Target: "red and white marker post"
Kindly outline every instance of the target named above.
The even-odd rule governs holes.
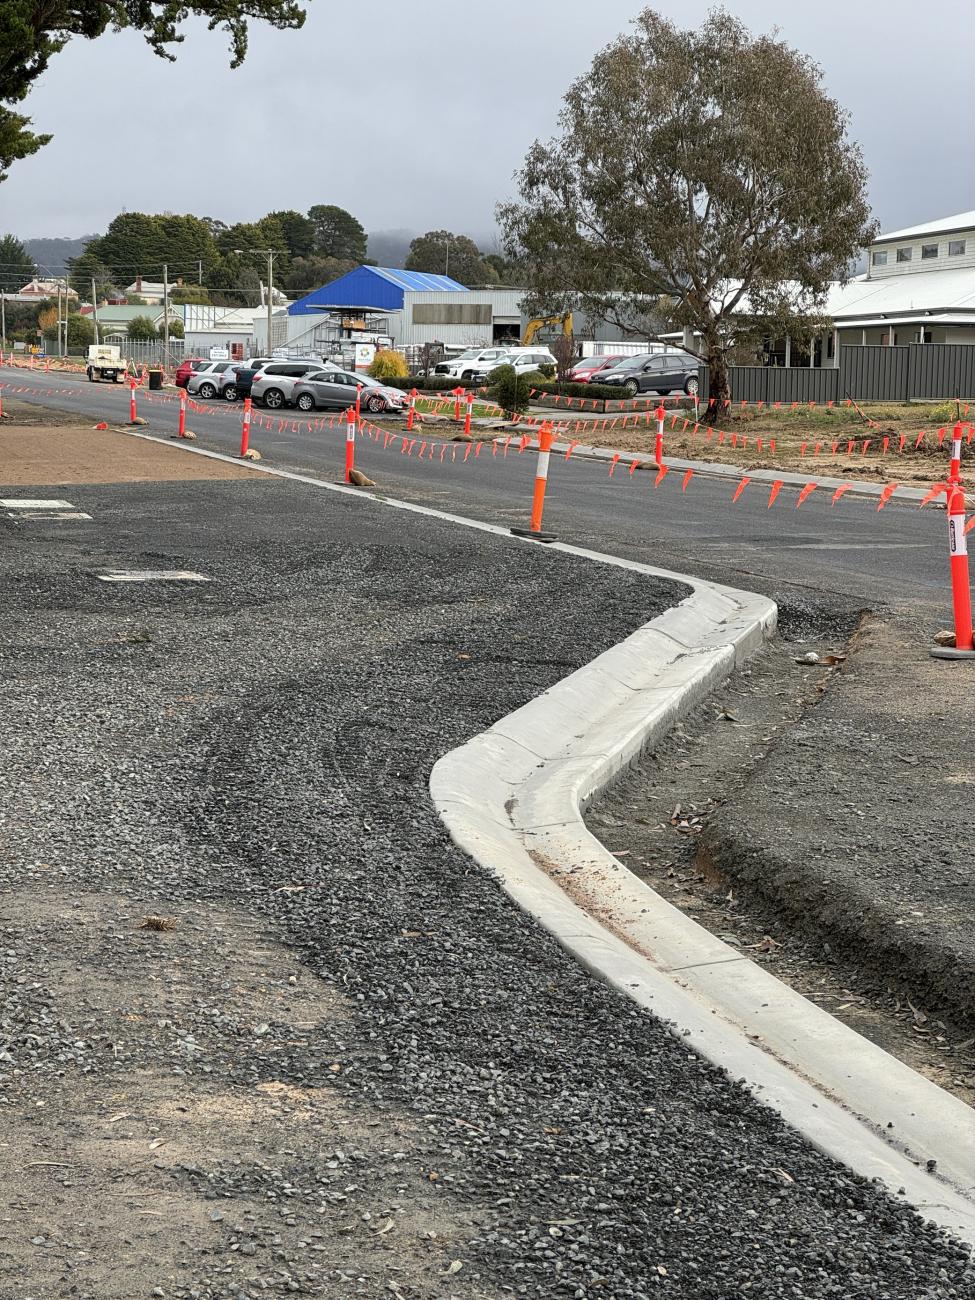
[[[452,391],[455,398],[455,405],[454,416],[455,422],[459,423],[461,418],[461,399],[465,390],[461,387],[457,387]]]
[[[347,412],[345,459],[345,475],[344,481],[351,484],[351,478],[354,467],[356,430],[358,422],[358,415],[356,407],[350,407]]]
[[[949,532],[949,548],[955,632],[955,651],[974,651],[969,570],[965,529],[965,495],[956,487],[949,494],[948,514]]]
[[[134,424],[137,419],[136,390],[136,383],[135,379],[130,379],[130,413],[129,422]]]
[[[662,405],[658,405],[654,412],[657,424],[655,439],[655,462],[658,468],[662,468],[664,421],[666,412]]]
[[[465,436],[470,437],[471,431],[472,414],[474,401],[474,393],[468,392],[466,396],[466,410],[464,428],[464,432]]]
[[[963,427],[960,422],[956,422],[952,431],[951,456],[948,481],[949,485],[956,486],[961,484],[961,475],[960,471],[961,461],[961,451]]]
[[[542,527],[544,504],[551,449],[554,439],[553,425],[547,421],[539,429],[539,450],[536,468],[530,525],[528,529],[513,527],[509,530],[515,535],[525,537],[541,542],[553,542],[556,534],[543,532]]]
[[[417,390],[414,388],[410,390],[409,398],[407,422],[406,428],[408,432],[413,430],[414,425],[416,400],[417,396]]]
[[[250,397],[245,397],[244,402],[240,456],[244,457],[248,451],[249,447],[249,440],[251,424],[252,400]],[[181,436],[183,436],[183,413],[185,404],[181,401]]]
[[[179,395],[179,413],[178,434],[179,438],[185,438],[186,434],[186,416],[187,396],[185,388],[181,388]]]

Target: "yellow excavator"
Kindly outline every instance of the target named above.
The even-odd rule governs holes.
[[[524,335],[521,341],[521,345],[527,347],[532,345],[541,331],[548,327],[560,328],[563,336],[571,336],[573,332],[573,317],[571,311],[563,314],[544,318],[535,318],[528,322]]]

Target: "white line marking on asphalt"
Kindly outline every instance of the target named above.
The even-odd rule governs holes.
[[[169,581],[210,582],[209,578],[196,572],[183,570],[118,570],[97,575],[99,580],[105,582],[136,582]]]
[[[8,509],[16,509],[35,510],[39,509],[50,510],[73,510],[72,503],[62,500],[52,499],[22,499],[13,498],[9,499],[0,499],[0,507]]]
[[[7,511],[8,518],[20,520],[91,520],[92,516],[88,513],[70,510],[66,511]]]

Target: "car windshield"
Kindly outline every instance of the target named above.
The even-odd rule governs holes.
[[[642,354],[619,361],[613,369],[638,369],[643,367],[650,358],[650,354]]]
[[[477,358],[481,355],[481,349],[467,349],[454,357],[452,360],[459,361]]]

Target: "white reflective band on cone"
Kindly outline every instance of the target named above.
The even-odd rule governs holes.
[[[550,455],[548,451],[539,452],[536,474],[536,478],[547,478]]]
[[[949,548],[951,556],[960,555],[967,555],[967,537],[965,533],[965,518],[963,514],[949,516],[948,522],[949,526]]]

